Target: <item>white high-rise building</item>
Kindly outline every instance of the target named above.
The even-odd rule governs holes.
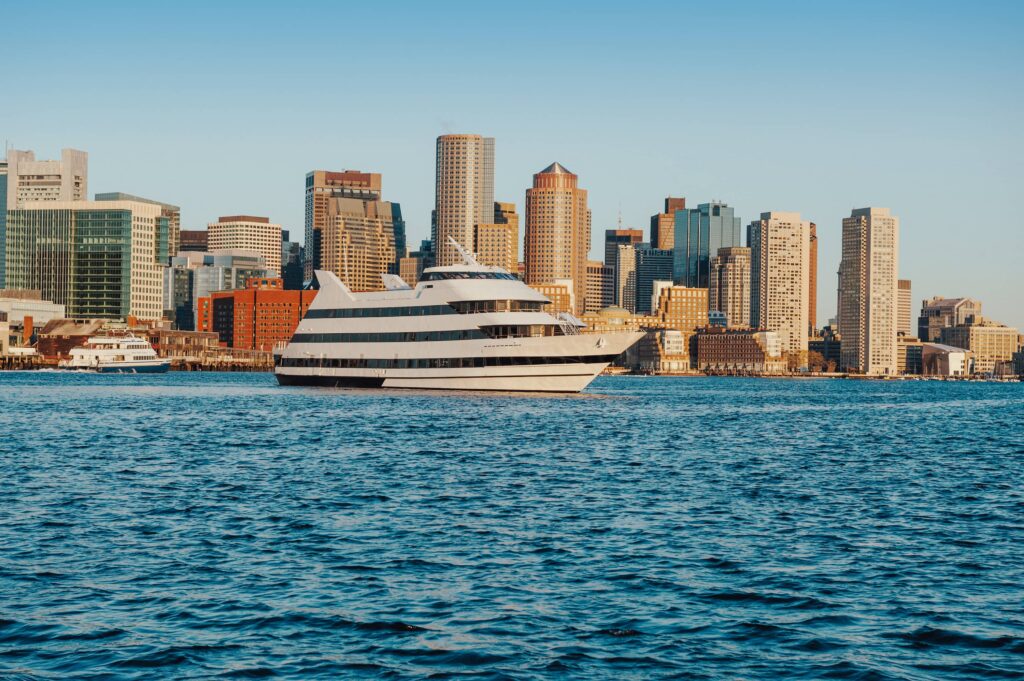
[[[853,209],[850,217],[842,220],[842,256],[839,287],[840,309],[839,330],[841,335],[840,368],[872,375],[895,375],[897,370],[898,291],[897,287],[899,219],[886,208]]]
[[[87,152],[70,149],[62,149],[61,160],[36,160],[34,152],[30,151],[7,150],[7,178],[6,209],[12,210],[20,207],[29,202],[48,201],[82,201],[87,199],[87,178],[88,156]]]
[[[461,263],[461,257],[448,239],[453,238],[465,248],[473,248],[476,224],[493,223],[494,213],[494,138],[460,134],[456,135],[443,135],[437,138],[436,177],[436,201],[432,224],[432,238],[438,267]]]
[[[802,219],[798,212],[772,212],[761,213],[760,219],[751,223],[748,229],[748,238],[751,249],[751,293],[750,322],[752,326],[778,333],[784,353],[797,356],[800,366],[806,365],[808,342],[808,297],[810,270],[810,222]]]

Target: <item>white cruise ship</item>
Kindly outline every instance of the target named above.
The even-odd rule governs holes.
[[[428,268],[414,289],[395,275],[383,275],[386,291],[354,293],[330,271],[315,272],[321,288],[289,343],[278,358],[275,373],[281,385],[549,392],[580,392],[610,363],[642,337],[640,332],[581,335],[582,322],[570,315],[553,316],[541,310],[550,300],[501,268],[479,264],[465,249],[458,247],[466,264]]]
[[[60,362],[58,366],[62,369],[92,371],[103,373],[166,373],[169,367],[169,360],[158,357],[156,352],[147,340],[131,335],[123,336],[102,336],[90,337],[84,345],[71,350],[69,358]]]

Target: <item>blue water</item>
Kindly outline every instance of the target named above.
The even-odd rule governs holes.
[[[293,678],[724,679],[744,678],[959,679],[1024,678],[1024,385],[603,377],[582,397],[529,397],[279,388],[268,374],[184,374],[121,376],[0,373],[0,677],[7,679]]]

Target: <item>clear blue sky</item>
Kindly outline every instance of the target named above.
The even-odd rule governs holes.
[[[645,228],[666,195],[683,195],[694,204],[718,198],[734,206],[745,223],[764,210],[797,210],[820,226],[819,324],[834,313],[841,219],[854,207],[889,206],[902,220],[900,275],[913,280],[915,300],[934,295],[980,297],[990,317],[1024,328],[1024,221],[1020,208],[1024,179],[1024,2],[665,3],[343,3],[310,1],[301,3],[3,3],[4,66],[0,71],[0,139],[49,159],[65,145],[90,152],[90,192],[126,191],[182,205],[183,227],[196,229],[221,214],[261,213],[302,235],[304,173],[314,168],[381,171],[386,199],[401,202],[413,244],[428,235],[433,196],[435,136],[452,131],[496,136],[496,198],[522,205],[532,174],[556,159],[579,175],[593,211],[594,255],[600,254],[603,231],[617,223]]]

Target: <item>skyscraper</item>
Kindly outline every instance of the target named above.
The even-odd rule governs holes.
[[[839,328],[841,336],[840,362],[841,368],[874,375],[896,375],[898,362],[897,349],[897,277],[899,220],[885,208],[865,208],[853,210],[850,217],[842,219],[842,255],[840,289],[839,294],[842,304]]]
[[[651,216],[651,247],[659,249],[673,249],[675,242],[675,212],[686,208],[686,198],[667,197],[664,203],[664,212]]]
[[[51,160],[36,161],[33,151],[7,150],[7,187],[6,206],[9,211],[29,202],[46,201],[83,201],[87,199],[88,161],[88,152],[65,148],[61,150],[61,161]]]
[[[810,247],[810,223],[801,219],[800,213],[792,212],[766,212],[761,214],[760,220],[751,223],[748,230],[751,252],[751,325],[779,333],[783,351],[796,358],[800,366],[806,366],[808,337],[807,329]]]
[[[898,292],[898,311],[897,332],[906,337],[914,336],[915,330],[912,321],[912,291],[911,280],[907,279],[899,279],[897,283]]]
[[[254,252],[262,256],[268,270],[276,277],[280,275],[281,261],[281,225],[271,223],[267,217],[243,215],[221,216],[217,222],[208,224],[208,244],[211,251],[232,249]]]
[[[808,299],[808,337],[817,335],[817,279],[818,239],[816,231],[816,224],[810,221],[809,226],[810,239],[809,246],[809,254]]]
[[[710,259],[721,247],[742,246],[740,218],[735,216],[733,208],[721,202],[700,204],[697,208],[677,211],[675,215],[674,236],[674,279],[677,283],[688,287],[709,288],[710,280]]]
[[[307,281],[312,278],[314,269],[322,269],[321,254],[322,231],[328,220],[328,203],[333,198],[347,198],[368,201],[381,201],[381,175],[376,173],[366,173],[356,170],[333,171],[315,170],[306,174],[305,184],[304,276]],[[395,243],[404,252],[404,222],[401,243]]]
[[[332,197],[326,204],[327,218],[320,232],[320,268],[335,273],[347,286],[356,291],[382,290],[383,286],[382,273],[397,273],[399,260],[396,244],[396,233],[400,231],[404,234],[404,224],[398,204],[385,201],[354,198]]]
[[[494,202],[493,222],[480,223],[475,226],[475,244],[473,248],[479,261],[484,264],[500,267],[511,273],[516,274],[519,252],[519,217],[515,210],[515,203]]]
[[[573,296],[576,314],[582,314],[586,306],[586,267],[590,246],[591,214],[587,206],[587,191],[579,188],[577,176],[559,164],[553,163],[533,176],[533,187],[526,191],[525,260],[525,279],[527,284],[549,284],[561,279],[571,279],[573,283]]]
[[[133,201],[152,204],[160,206],[162,215],[168,219],[168,253],[169,257],[177,256],[180,245],[180,207],[120,192],[98,193],[94,196],[96,201]]]
[[[461,262],[461,257],[449,241],[449,236],[466,248],[472,248],[475,225],[492,222],[494,198],[494,139],[476,135],[454,134],[438,136],[436,143],[436,196],[431,235],[436,255],[436,265],[445,266]]]
[[[6,247],[7,191],[7,179],[8,165],[6,159],[0,160],[0,290],[5,289]]]
[[[636,295],[636,245],[621,242],[615,248],[615,254],[612,259],[615,305],[635,313]]]
[[[751,249],[747,247],[725,247],[719,249],[716,256],[711,261],[711,279],[709,293],[709,309],[724,314],[728,327],[744,327],[750,325],[751,279]]]
[[[671,281],[673,270],[673,253],[671,249],[659,249],[643,244],[635,247],[635,262],[636,278],[634,311],[638,314],[649,314],[655,309],[655,305],[652,301],[655,281]]]
[[[66,306],[68,317],[124,319],[130,316],[150,320],[160,319],[163,311],[163,268],[167,262],[167,219],[156,205],[129,201],[104,202],[86,201],[31,201],[7,212],[7,287],[40,290],[43,298]]]

